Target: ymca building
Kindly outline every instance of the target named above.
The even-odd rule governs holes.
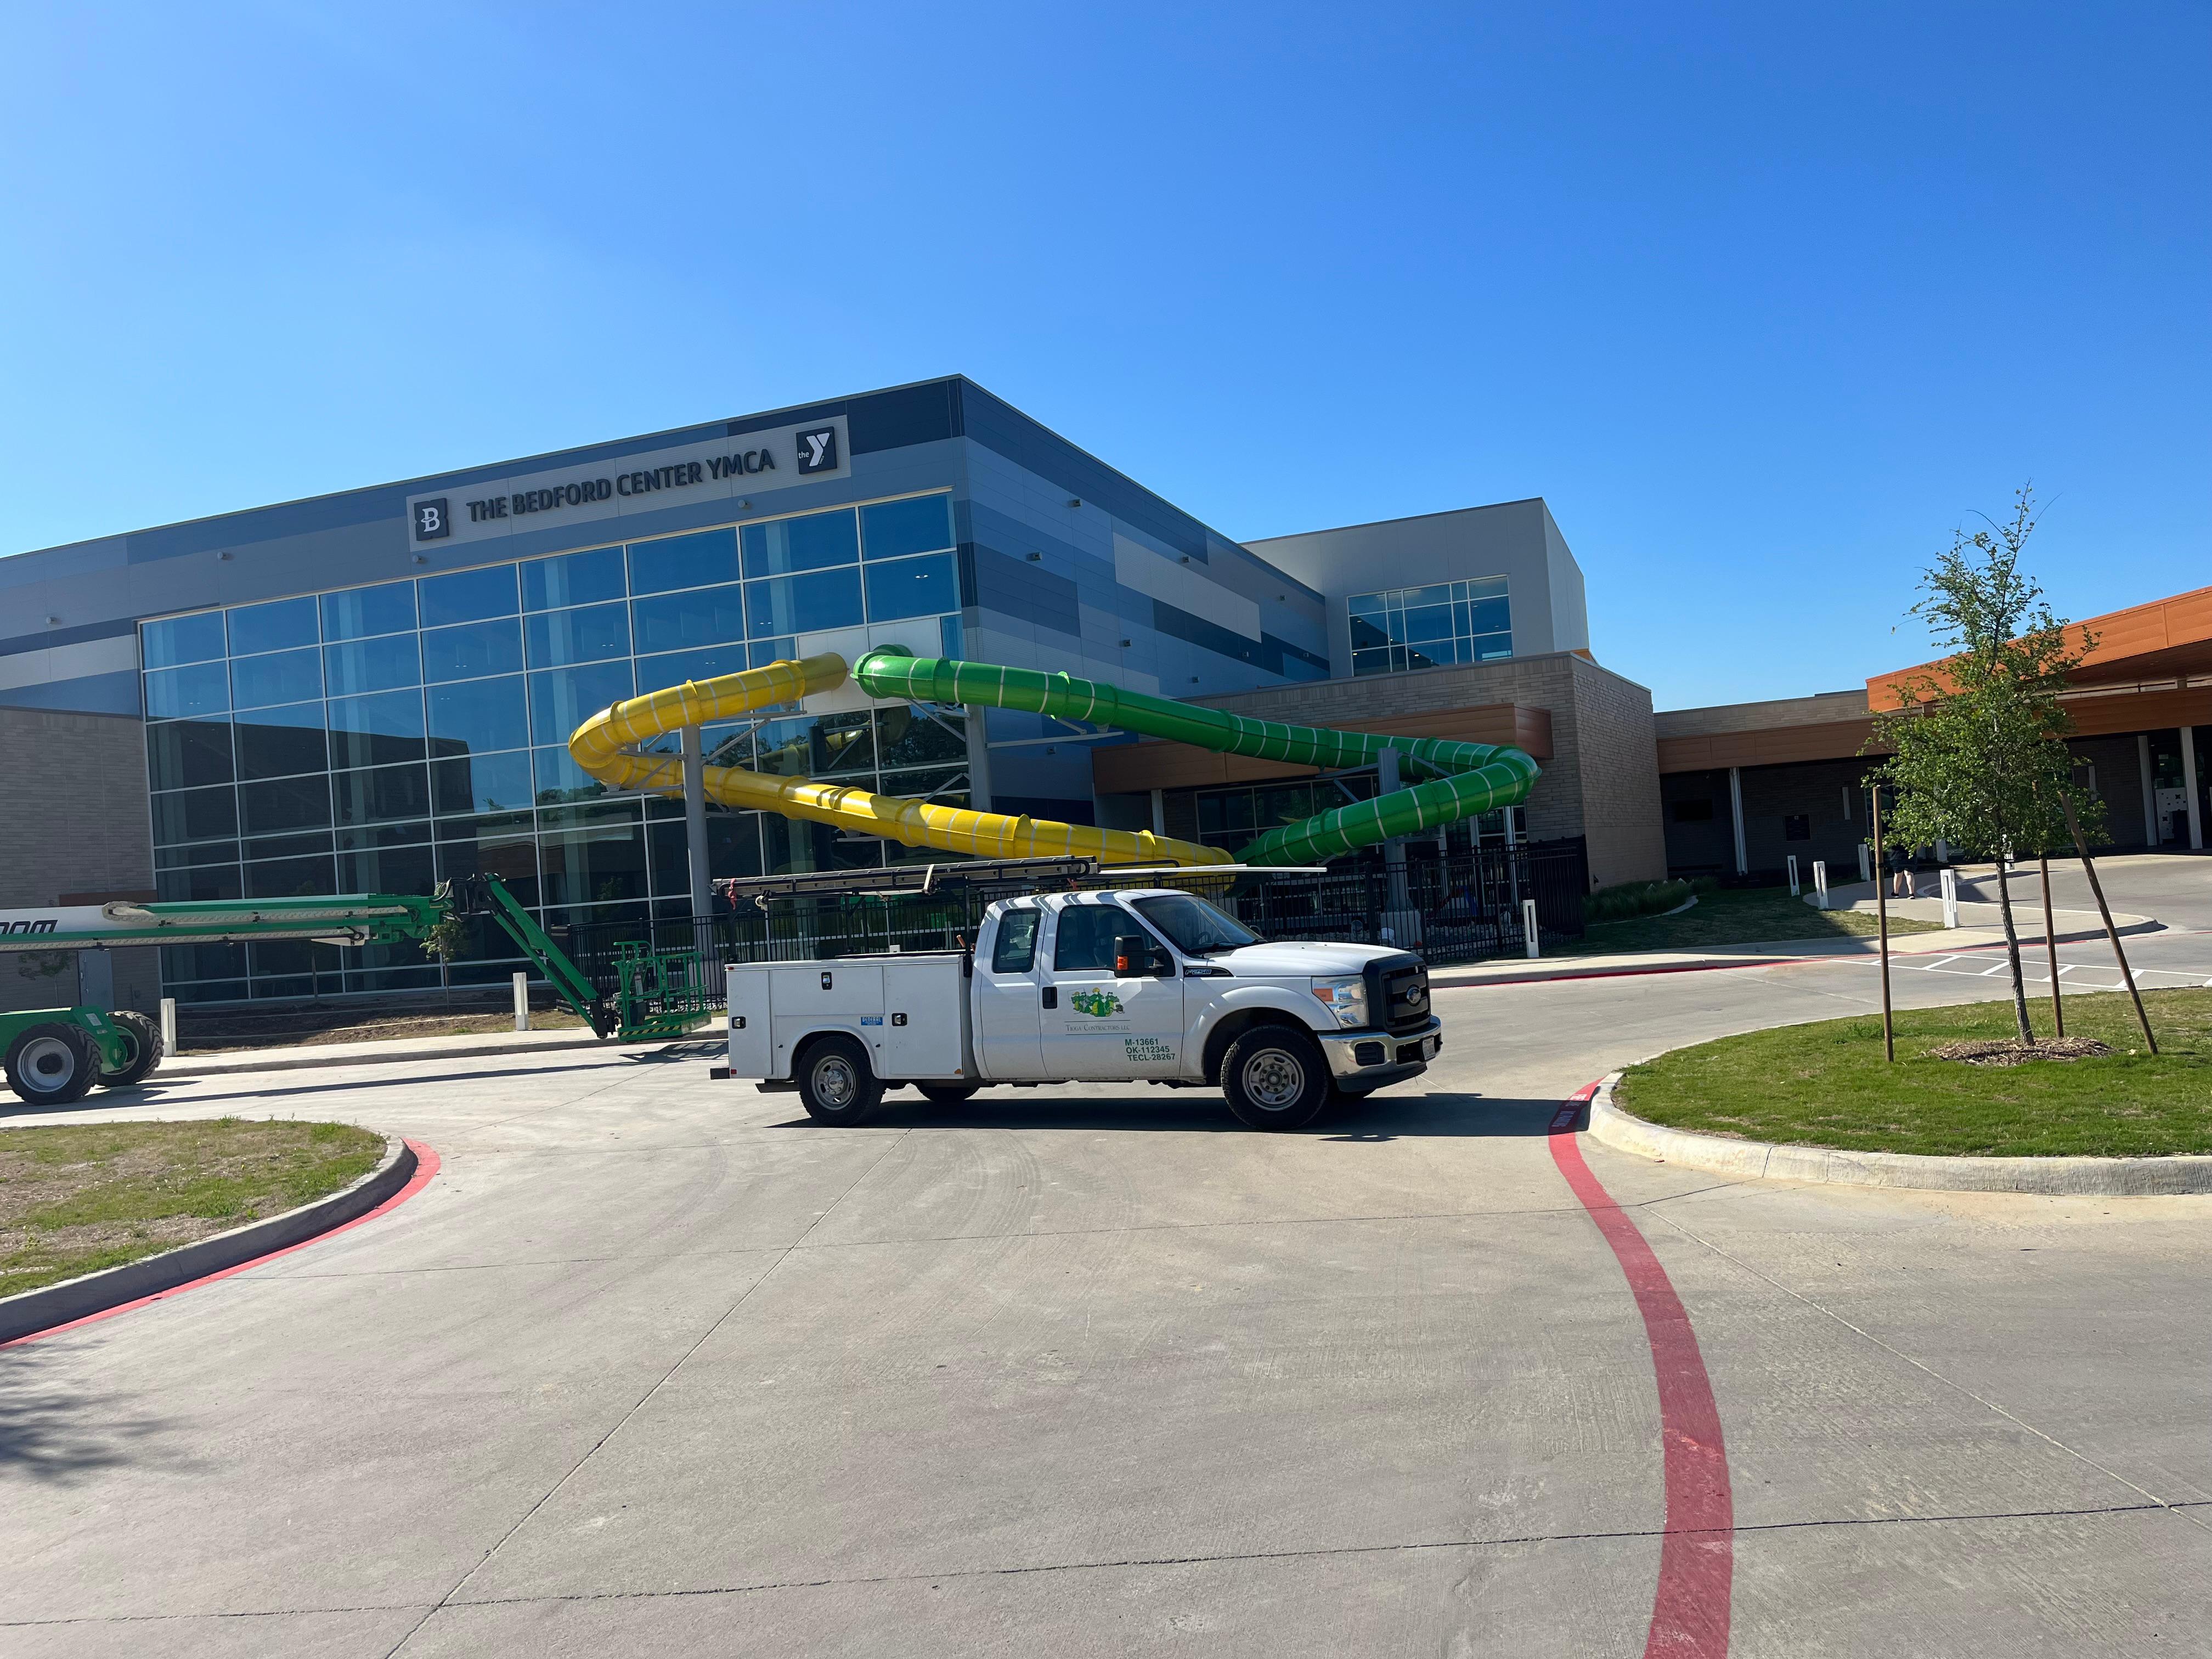
[[[589,714],[629,696],[787,657],[884,645],[1096,678],[1140,691],[1301,724],[1520,744],[1544,768],[1528,802],[1437,836],[1437,851],[1484,840],[1581,838],[1595,886],[1697,871],[1753,876],[1794,853],[1851,861],[1858,749],[1882,690],[1665,714],[1592,652],[1580,568],[1540,498],[1239,544],[958,376],[52,548],[0,559],[0,747],[15,775],[67,781],[0,829],[0,906],[428,890],[442,878],[491,870],[549,924],[690,914],[689,854],[680,802],[612,793],[574,767],[566,738]],[[753,728],[707,729],[721,760],[984,810],[1139,829],[1234,848],[1259,830],[1372,793],[1375,780],[1222,756],[1009,711],[880,704],[848,685]],[[2212,725],[2212,593],[2114,617],[2075,708],[2121,845],[2202,845],[2206,775],[2199,734]],[[444,968],[412,950],[276,945],[164,951],[160,993],[204,1003],[503,981],[514,965],[492,955]],[[713,811],[708,863],[715,877],[871,866],[908,850],[770,814]],[[0,1006],[55,1000],[10,974]]]

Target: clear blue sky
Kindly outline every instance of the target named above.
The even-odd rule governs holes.
[[[2202,5],[1657,8],[936,5],[347,7],[262,5],[15,9],[0,111],[0,552],[19,550],[961,371],[1232,536],[1247,537],[1543,495],[1588,574],[1595,653],[1674,706],[1841,688],[1928,653],[1900,611],[1949,527],[2029,477],[2052,498],[2037,566],[2061,610],[2080,616],[2206,584],[2212,396],[2212,13]]]

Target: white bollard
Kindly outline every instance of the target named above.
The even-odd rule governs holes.
[[[1942,925],[1947,929],[1955,929],[1960,926],[1957,874],[1954,867],[1947,866],[1940,871],[1940,882],[1942,908]]]
[[[1857,848],[1859,880],[1863,883],[1871,882],[1872,878],[1869,846],[1863,842]]]
[[[1824,912],[1829,908],[1829,891],[1826,860],[1814,860],[1812,867],[1814,888],[1817,896],[1817,908]]]
[[[528,977],[526,972],[518,971],[512,975],[514,1019],[514,1029],[518,1032],[527,1032],[530,1029],[528,993]]]
[[[159,1023],[165,1053],[173,1054],[177,1048],[177,1004],[174,997],[163,997],[159,1001]]]
[[[1537,958],[1540,954],[1540,940],[1535,902],[1532,898],[1522,901],[1522,918],[1526,952],[1528,958]]]
[[[1786,860],[1789,887],[1792,897],[1802,897],[1802,892],[1797,859],[1795,855],[1789,855]]]

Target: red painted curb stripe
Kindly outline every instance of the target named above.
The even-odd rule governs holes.
[[[1622,1267],[1644,1320],[1653,1358],[1661,1412],[1666,1516],[1657,1585],[1645,1659],[1724,1659],[1729,1650],[1733,1567],[1733,1507],[1724,1439],[1711,1384],[1687,1313],[1648,1242],[1585,1164],[1574,1132],[1582,1110],[1598,1085],[1580,1090],[1553,1117],[1548,1139],[1554,1161],[1607,1243]]]
[[[134,1300],[1,1344],[0,1352],[82,1328],[225,1279],[319,1243],[376,1218],[398,1206],[428,1184],[441,1167],[439,1156],[426,1145],[409,1139],[404,1143],[416,1155],[417,1169],[404,1187],[371,1211],[307,1239],[264,1254],[229,1267]]]

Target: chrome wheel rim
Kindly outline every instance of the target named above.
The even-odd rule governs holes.
[[[841,1108],[851,1103],[858,1091],[858,1076],[849,1060],[842,1055],[832,1055],[823,1060],[816,1067],[814,1079],[817,1094],[824,1104],[832,1108]]]
[[[52,1092],[64,1088],[73,1080],[78,1062],[76,1053],[69,1044],[58,1038],[40,1037],[27,1044],[18,1060],[27,1078],[40,1089]]]
[[[1269,1109],[1282,1109],[1294,1103],[1305,1091],[1305,1070],[1294,1054],[1280,1048],[1263,1050],[1251,1057],[1243,1066],[1243,1079],[1246,1093],[1258,1105]]]

